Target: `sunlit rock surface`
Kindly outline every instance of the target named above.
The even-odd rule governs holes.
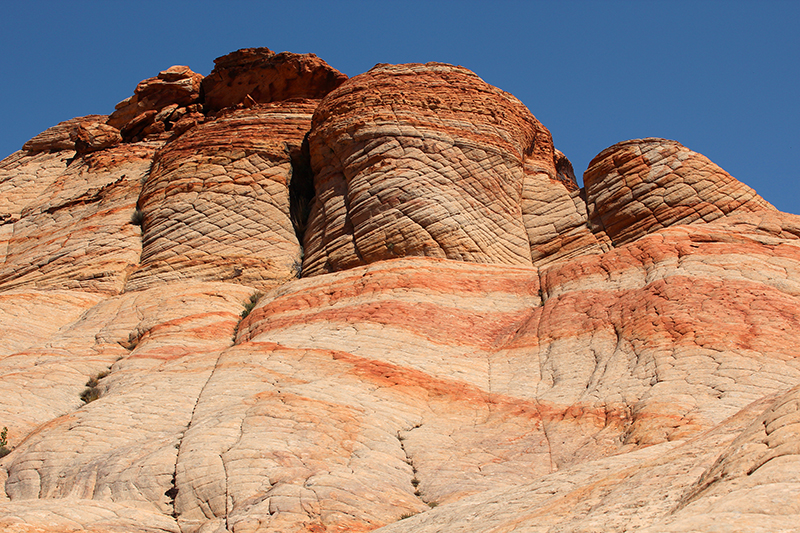
[[[626,141],[602,151],[587,169],[582,190],[567,157],[554,148],[549,132],[519,101],[463,68],[443,64],[381,65],[349,80],[314,55],[276,54],[262,47],[222,56],[206,79],[179,65],[143,82],[112,114],[81,117],[50,128],[0,163],[0,429],[5,428],[0,457],[0,531],[58,533],[66,531],[212,533],[223,532],[658,531],[792,531],[800,520],[800,217],[780,212],[700,154],[661,138]]]

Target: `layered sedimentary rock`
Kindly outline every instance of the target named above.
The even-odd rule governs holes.
[[[325,98],[315,114],[309,141],[317,195],[305,239],[308,274],[334,271],[379,260],[408,256],[430,256],[484,263],[527,264],[566,250],[565,244],[580,241],[581,249],[598,245],[586,226],[586,213],[568,160],[559,152],[559,173],[550,134],[515,97],[487,84],[465,68],[431,62],[424,65],[379,65],[364,74],[351,79]]]
[[[137,267],[141,252],[141,229],[132,220],[143,177],[148,173],[157,144],[126,144],[73,159],[75,152],[63,151],[47,157],[38,154],[23,156],[18,160],[18,167],[7,168],[8,178],[0,183],[0,188],[8,189],[7,204],[1,207],[5,220],[0,230],[0,290],[23,286],[42,288],[74,288],[113,293],[120,293],[130,273]]]
[[[105,115],[90,115],[82,117],[78,117],[64,121],[48,129],[31,139],[23,145],[23,150],[30,153],[46,152],[55,152],[65,150],[75,150],[80,130],[95,131],[100,124],[104,125],[109,117]],[[117,142],[111,141],[104,142],[103,149],[118,143],[120,139],[113,139]],[[107,134],[113,137],[112,133]],[[89,137],[84,133],[84,137]]]
[[[139,84],[134,97],[111,115],[84,117],[58,124],[0,163],[0,429],[0,531],[26,532],[102,531],[198,533],[402,531],[790,531],[798,524],[800,409],[800,217],[780,212],[705,158],[672,141],[645,139],[616,144],[595,158],[580,189],[567,157],[553,147],[549,133],[519,101],[462,68],[443,64],[380,66],[349,80],[314,56],[246,49],[221,58],[205,81],[185,67],[173,67]]]
[[[210,280],[229,280],[264,289],[298,276],[302,262],[301,249],[290,216],[289,187],[292,176],[292,153],[298,153],[305,133],[309,127],[315,101],[296,101],[235,111],[194,129],[168,145],[158,153],[139,200],[144,230],[141,266],[128,283],[128,290],[137,290],[157,283],[185,279]]]
[[[597,222],[614,242],[621,243],[631,242],[652,230],[679,224],[687,224],[699,221],[709,222],[733,212],[775,210],[772,206],[747,186],[740,182],[702,155],[692,151],[677,142],[663,139],[649,138],[621,142],[606,149],[592,160],[584,176],[590,214],[593,222]]]
[[[199,103],[202,75],[195,73],[185,66],[173,66],[154,77],[144,80],[138,84],[132,96],[117,104],[115,111],[108,117],[107,124],[121,131],[122,137],[127,141],[135,141],[149,139],[167,139],[183,132],[192,123],[203,120]]]

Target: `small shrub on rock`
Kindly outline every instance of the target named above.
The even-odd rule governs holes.
[[[0,434],[0,458],[4,457],[12,451],[7,446],[7,442],[8,428],[4,426]]]
[[[144,221],[144,216],[143,212],[139,209],[136,209],[132,215],[131,218],[131,224],[138,226],[142,226]]]
[[[244,305],[244,310],[241,314],[241,318],[243,319],[249,315],[251,311],[252,311],[263,294],[260,292],[256,292],[250,296],[249,300]]]
[[[101,391],[99,387],[99,381],[109,375],[109,371],[103,371],[92,377],[87,381],[85,390],[81,393],[80,397],[83,402],[87,404],[100,398],[101,394]]]

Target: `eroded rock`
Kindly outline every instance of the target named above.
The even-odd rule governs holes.
[[[256,103],[268,103],[297,98],[306,99],[320,99],[347,80],[347,76],[338,71],[313,54],[296,54],[288,52],[276,53],[264,47],[242,49],[215,59],[215,69],[203,80],[202,87],[205,106],[210,112],[242,104],[248,107]]]
[[[105,115],[87,115],[89,116],[78,117],[64,121],[48,129],[32,138],[23,145],[23,150],[32,153],[48,151],[53,152],[76,149],[76,142],[80,142],[86,146],[104,144],[103,148],[112,146],[118,142],[112,131],[107,129],[101,129],[101,125],[109,118]],[[103,132],[102,136],[98,135],[101,131]],[[80,135],[79,130],[84,130]]]
[[[580,190],[567,157],[553,148],[549,133],[520,102],[463,68],[443,64],[379,66],[349,81],[314,56],[245,49],[223,57],[198,93],[200,76],[177,66],[143,82],[107,124],[102,116],[70,120],[46,131],[0,164],[0,423],[9,453],[0,459],[0,530],[57,533],[74,530],[197,533],[224,532],[417,531],[789,531],[798,524],[798,386],[800,379],[800,217],[777,211],[710,161],[672,141],[648,139],[617,144],[596,157]]]
[[[688,149],[675,141],[653,138],[624,141],[606,149],[593,159],[584,175],[590,217],[600,225],[612,241],[619,243],[630,242],[654,230],[672,225],[687,224],[699,221],[709,222],[734,212],[738,213],[776,209],[749,187],[735,179],[704,156]]]
[[[3,184],[14,185],[7,221],[0,228],[0,291],[24,286],[39,288],[81,289],[115,294],[121,292],[128,277],[139,262],[141,251],[141,228],[131,223],[137,200],[157,144],[126,144],[82,156],[66,167],[64,159],[70,152],[48,158],[37,158],[18,168],[19,174],[11,174]],[[41,173],[47,176],[43,181],[35,178]],[[23,207],[24,198],[31,202]]]
[[[316,103],[311,100],[267,105],[235,111],[195,129],[169,144],[158,154],[139,201],[144,229],[141,265],[128,282],[127,290],[136,290],[175,280],[223,280],[266,289],[298,276],[301,268],[301,249],[290,218],[289,184],[292,179],[292,153],[298,151],[310,123],[311,113]]]
[[[115,111],[108,117],[107,124],[121,131],[122,137],[127,141],[136,141],[149,139],[170,138],[166,133],[172,124],[181,118],[177,115],[173,121],[172,116],[179,108],[192,114],[199,111],[200,92],[203,76],[192,71],[187,66],[173,66],[154,77],[144,80],[138,84],[132,96],[117,104]]]

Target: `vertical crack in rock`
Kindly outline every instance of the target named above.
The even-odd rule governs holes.
[[[290,156],[292,172],[289,185],[290,207],[290,218],[299,243],[303,243],[305,233],[310,213],[315,197],[315,190],[313,180],[313,172],[311,168],[308,139],[306,134],[300,149],[290,150]]]
[[[230,489],[230,477],[228,471],[228,466],[225,460],[225,455],[236,447],[241,441],[244,434],[244,421],[247,419],[249,412],[246,412],[240,421],[239,428],[239,435],[235,442],[220,454],[220,458],[224,472],[225,478],[225,526],[227,531],[231,531],[229,520],[229,518],[233,510],[233,504]]]
[[[419,423],[406,430],[399,430],[397,433],[397,438],[401,448],[406,458],[405,462],[411,467],[413,476],[410,482],[414,490],[413,491],[414,495],[424,503],[428,503],[422,496],[422,494],[419,488],[420,481],[417,476],[418,471],[411,456],[405,446],[404,442],[407,438],[405,435],[420,427],[423,424]]]
[[[183,432],[178,438],[177,447],[178,451],[176,457],[172,478],[172,487],[165,492],[166,497],[171,498],[173,510],[172,515],[177,521],[179,513],[175,506],[175,502],[179,489],[177,485],[177,473],[178,467],[181,457],[181,450],[186,434],[192,426],[195,416],[196,411],[204,392],[208,386],[219,366],[224,350],[217,356],[214,367],[211,371],[203,386],[199,391],[188,422]],[[227,527],[227,502],[226,504],[226,529]],[[227,472],[226,474],[226,497],[227,495]]]
[[[1,476],[0,474],[0,479],[7,480],[9,475],[8,469],[3,464],[0,468]],[[6,489],[6,484],[4,481],[2,484],[3,495],[3,499],[10,500],[10,496]]]
[[[550,468],[550,473],[556,472],[558,468],[553,458],[553,453],[552,438],[548,431],[548,422],[544,413],[539,399],[535,398],[534,400],[537,411],[538,411],[542,426],[542,431],[547,443]]]

